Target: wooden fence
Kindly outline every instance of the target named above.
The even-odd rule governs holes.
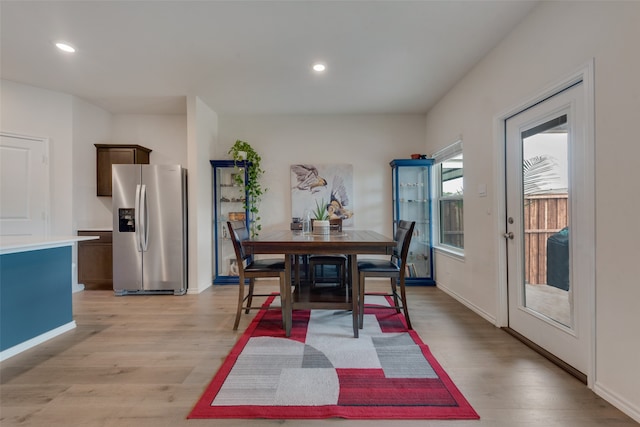
[[[445,200],[440,200],[440,218],[442,233],[440,237],[440,242],[446,244],[460,248],[464,248],[463,206],[463,202],[460,200]]]
[[[549,237],[568,225],[568,194],[543,194],[525,196],[524,211],[525,253],[527,261],[525,267],[525,282],[531,284],[546,284],[547,241]]]

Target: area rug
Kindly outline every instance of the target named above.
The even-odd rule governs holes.
[[[357,338],[353,337],[351,312],[324,310],[297,310],[293,312],[293,325],[290,338],[285,338],[279,306],[269,308],[275,297],[270,297],[222,364],[188,418],[217,418],[320,419],[336,417],[350,419],[479,419],[478,415],[457,388],[416,333],[407,329],[403,316],[390,309],[365,309],[364,327]],[[388,303],[384,297],[373,297],[381,299],[375,303]]]

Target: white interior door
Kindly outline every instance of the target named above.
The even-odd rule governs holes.
[[[584,84],[580,82],[506,120],[505,150],[506,156],[506,230],[509,327],[557,357],[585,375],[589,372],[591,332],[588,298],[588,282],[593,279],[590,256],[581,256],[593,250],[593,208],[590,203],[594,189],[592,181],[586,178],[591,162],[586,148],[585,103]]]
[[[42,236],[48,234],[48,220],[49,216],[48,205],[48,183],[49,179],[48,160],[48,144],[46,139],[2,133],[0,137],[0,235],[33,235]]]

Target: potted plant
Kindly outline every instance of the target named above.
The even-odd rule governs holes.
[[[305,209],[303,217],[303,233],[310,233],[313,229],[314,221],[325,220],[328,218],[328,213],[323,199],[321,203],[318,203],[318,200],[315,200],[316,208],[314,209]]]
[[[250,214],[250,228],[252,236],[257,236],[261,228],[259,212],[259,205],[262,196],[267,190],[261,186],[260,179],[264,171],[261,167],[261,157],[249,143],[237,139],[228,152],[232,157],[235,163],[235,167],[238,169],[245,167],[247,168],[247,180],[245,184],[244,179],[244,174],[234,174],[235,183],[242,187],[246,195],[244,208],[248,210]]]
[[[319,220],[328,220],[329,218],[328,213],[326,208],[326,204],[323,199],[319,204],[318,201],[319,200],[315,200],[316,207],[314,211],[313,212],[314,218],[312,219]]]

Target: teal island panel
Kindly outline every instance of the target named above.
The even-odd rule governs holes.
[[[58,247],[0,255],[0,352],[73,321],[71,279],[71,246]]]

